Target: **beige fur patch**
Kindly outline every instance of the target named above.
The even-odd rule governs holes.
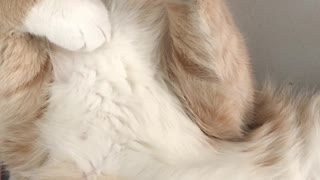
[[[0,31],[8,31],[6,30],[15,28],[21,24],[26,16],[27,12],[32,8],[34,4],[40,1],[41,0],[0,0]]]
[[[47,43],[40,39],[28,35],[9,32],[0,34],[0,111],[0,161],[5,162],[13,173],[16,171],[22,172],[33,167],[37,167],[46,158],[46,154],[43,149],[38,147],[37,140],[39,132],[35,123],[42,118],[42,114],[45,108],[48,97],[47,85],[51,80],[51,66],[47,52]]]
[[[205,133],[210,136],[222,139],[236,139],[241,137],[246,129],[245,124],[249,121],[251,116],[254,97],[253,82],[251,74],[251,69],[245,44],[233,21],[224,1],[220,0],[199,0],[186,3],[179,3],[172,1],[168,1],[169,22],[170,20],[169,33],[169,37],[164,46],[166,51],[163,63],[168,79],[168,83],[173,89],[184,105],[188,113]],[[165,47],[171,47],[169,50]]]

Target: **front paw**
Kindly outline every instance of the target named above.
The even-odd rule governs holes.
[[[111,33],[111,29],[107,10],[104,5],[100,0],[43,0],[33,8],[27,17],[24,24],[24,30],[28,32],[39,36],[43,36],[53,43],[63,48],[73,51],[83,50],[86,51],[91,51],[98,48],[103,45],[106,41],[110,40]]]

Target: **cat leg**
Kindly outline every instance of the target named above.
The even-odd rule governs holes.
[[[227,8],[222,0],[166,0],[166,5],[168,13],[169,25],[169,30],[168,37],[164,42],[168,57],[164,57],[164,65],[168,72],[169,83],[173,88],[175,92],[184,104],[189,114],[206,134],[210,136],[222,139],[236,139],[241,137],[244,133],[246,129],[245,123],[250,119],[253,103],[253,81],[251,75],[251,71],[250,64],[245,45],[241,36],[235,26],[232,18]]]
[[[23,24],[23,30],[39,36],[44,36],[55,44],[71,51],[80,50],[90,51],[99,47],[110,39],[111,29],[108,16],[108,12],[104,4],[99,0],[42,0],[34,6],[28,14]]]

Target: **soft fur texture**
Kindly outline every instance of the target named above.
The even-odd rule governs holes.
[[[5,85],[0,87],[0,158],[8,165],[14,180],[30,179],[53,180],[59,179],[66,180],[92,179],[169,180],[236,180],[314,180],[320,178],[319,118],[320,114],[320,95],[294,95],[288,90],[275,91],[269,86],[254,95],[249,62],[244,43],[233,22],[223,0],[105,0],[106,11],[99,0],[43,0],[36,3],[13,28],[15,33],[6,33],[1,36],[0,82]],[[45,37],[62,48],[49,45],[45,40],[26,35],[16,34],[18,30],[24,31]],[[59,26],[77,27],[69,33]],[[69,40],[75,32],[81,32],[76,41]],[[81,11],[71,11],[81,7]],[[106,39],[107,43],[99,47]],[[80,52],[85,50],[93,52]]]
[[[13,171],[20,171],[25,170],[40,164],[44,159],[42,152],[43,148],[34,142],[38,137],[39,133],[38,128],[34,125],[42,118],[48,97],[48,84],[51,80],[51,72],[52,68],[50,63],[48,54],[45,50],[47,46],[46,41],[22,34],[10,32],[6,33],[0,33],[0,84],[0,120],[1,124],[0,129],[0,159],[13,168]]]
[[[34,5],[35,5],[40,1],[38,0],[11,0],[9,1],[5,0],[1,0],[0,3],[0,10],[1,8],[0,15],[0,30],[3,31],[7,31],[13,28],[18,28],[22,26],[25,17]]]

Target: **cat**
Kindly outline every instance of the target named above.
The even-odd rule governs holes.
[[[223,0],[104,0],[110,14],[100,17],[110,21],[111,36],[105,35],[106,44],[97,43],[89,48],[83,43],[79,46],[50,37],[46,32],[33,30],[33,34],[44,36],[59,47],[54,47],[53,51],[41,51],[49,54],[52,71],[52,81],[48,90],[48,100],[40,100],[45,107],[39,121],[28,123],[31,127],[24,128],[25,132],[31,131],[37,133],[30,144],[36,144],[34,157],[19,155],[15,158],[26,160],[22,164],[28,167],[11,172],[15,179],[130,179],[134,180],[167,179],[179,180],[210,179],[238,180],[257,179],[298,179],[314,180],[319,178],[319,165],[320,158],[318,148],[320,104],[319,95],[299,96],[295,97],[285,90],[278,92],[269,87],[255,94],[251,76],[249,61],[244,43]],[[34,158],[40,159],[36,164],[30,163]],[[84,7],[79,0],[75,7]],[[39,86],[42,93],[43,84]]]

